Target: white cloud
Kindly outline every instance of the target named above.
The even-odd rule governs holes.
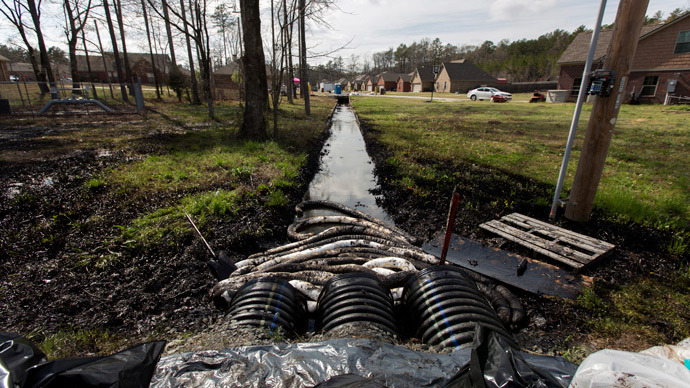
[[[509,20],[524,17],[530,17],[548,12],[556,6],[557,2],[556,0],[496,0],[491,5],[489,10],[490,20],[495,21]]]

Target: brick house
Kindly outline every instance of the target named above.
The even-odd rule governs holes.
[[[400,74],[397,81],[397,89],[396,87],[397,92],[410,92],[411,90],[411,82],[412,74]]]
[[[226,99],[239,98],[239,93],[240,85],[236,82],[237,78],[233,81],[233,76],[237,75],[238,77],[241,72],[240,64],[232,63],[219,68],[213,72],[212,82],[213,84],[214,98],[219,99]]]
[[[396,91],[398,86],[398,77],[401,75],[397,73],[383,72],[377,76],[376,85],[376,90],[384,89],[387,91]]]
[[[434,86],[434,81],[435,75],[433,72],[433,66],[422,66],[416,68],[412,74],[411,81],[411,86],[412,92],[431,92]]]
[[[453,93],[460,92],[465,92],[482,85],[496,85],[497,79],[482,70],[478,67],[468,62],[463,59],[450,62],[444,62],[441,67],[435,83],[435,92],[449,92]]]
[[[687,13],[667,23],[643,26],[640,34],[637,48],[624,94],[628,102],[633,93],[638,96],[643,103],[663,103],[667,94],[679,96],[690,96],[690,13]],[[558,89],[570,90],[570,99],[575,100],[578,94],[592,32],[583,32],[576,37],[558,61],[559,72]],[[592,70],[601,68],[613,35],[613,30],[600,31],[593,62]],[[669,85],[675,85],[675,92],[669,92]]]
[[[89,55],[89,63],[91,67],[91,75],[89,76],[87,61],[85,55],[77,55],[77,65],[79,74],[82,80],[91,80],[101,82],[107,82],[109,76],[112,81],[117,81],[117,72],[113,53],[105,53],[105,68],[102,56],[94,55]],[[154,84],[154,76],[153,67],[150,54],[146,53],[128,53],[128,57],[133,75],[138,76],[142,83]],[[167,82],[167,77],[170,72],[171,66],[171,62],[168,54],[154,54],[154,59],[160,82]]]

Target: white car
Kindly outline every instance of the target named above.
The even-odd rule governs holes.
[[[467,97],[474,101],[478,99],[481,100],[490,100],[495,95],[499,95],[505,97],[507,101],[512,99],[512,95],[509,93],[501,91],[495,88],[489,87],[481,87],[469,91],[467,94]]]

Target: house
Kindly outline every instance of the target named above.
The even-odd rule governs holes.
[[[434,86],[435,75],[433,72],[433,66],[422,66],[418,67],[413,71],[411,79],[411,86],[412,92],[431,92]]]
[[[214,97],[218,99],[228,99],[234,96],[239,97],[240,84],[238,82],[238,77],[241,71],[241,66],[236,63],[232,63],[219,68],[213,72],[213,83]]]
[[[479,68],[463,59],[450,62],[444,62],[441,66],[435,84],[435,92],[449,92],[454,93],[459,92],[463,93],[482,85],[491,85],[496,84],[497,79]]]
[[[376,77],[376,90],[385,89],[387,91],[396,91],[398,84],[398,77],[401,75],[397,73],[383,72]]]
[[[113,53],[107,52],[102,56],[90,54],[88,64],[84,55],[77,55],[77,66],[80,78],[83,80],[91,80],[101,82],[107,82],[109,77],[111,81],[117,81],[117,72]],[[133,76],[138,76],[142,83],[154,84],[154,80],[153,66],[151,62],[151,55],[148,53],[128,53],[128,57]],[[167,82],[167,77],[171,69],[171,62],[168,54],[154,54],[153,59],[155,63],[155,67],[161,82]],[[89,64],[91,68],[91,74],[89,74]],[[124,67],[124,59],[122,63]]]
[[[410,92],[411,90],[411,82],[412,74],[400,74],[397,80],[397,89],[396,87],[397,92]]]
[[[364,89],[364,85],[368,77],[367,75],[360,75],[355,77],[349,82],[348,86],[351,91],[360,91]]]
[[[9,59],[5,57],[0,55],[0,82],[6,82],[10,80],[10,76],[9,71],[7,64],[9,63]]]
[[[644,103],[663,103],[667,95],[690,96],[690,13],[686,13],[671,21],[664,24],[643,26],[639,38],[636,53],[633,59],[629,78],[624,90],[625,102],[629,101],[629,96],[635,95]],[[576,37],[557,62],[559,69],[558,89],[570,90],[570,99],[575,100],[578,94],[592,32],[582,32]],[[613,31],[600,31],[592,66],[592,70],[601,68],[613,35]]]
[[[370,91],[368,92],[374,91],[375,79],[375,78],[371,76],[367,76],[365,80],[363,80],[362,86],[362,90],[365,91]]]
[[[8,63],[9,74],[17,77],[21,80],[32,81],[30,82],[37,81],[31,64],[26,62],[15,62],[13,63]]]
[[[19,79],[35,83],[36,79],[32,65],[30,63],[22,62],[15,62],[13,63],[8,63],[8,70],[10,75],[15,76]],[[51,67],[54,75],[57,80],[71,78],[70,69],[69,64],[60,64],[52,62]]]

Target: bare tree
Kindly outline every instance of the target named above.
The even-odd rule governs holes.
[[[162,0],[163,19],[164,21],[169,47],[171,59],[172,67],[177,67],[176,57],[175,55],[173,39],[172,35],[170,19],[168,10],[169,8],[167,0]]]
[[[112,21],[108,0],[103,0],[103,6],[105,11],[106,19],[112,43],[115,63],[122,96],[122,100],[127,103],[129,102],[128,94],[125,85],[125,77],[123,73],[122,66],[121,57],[120,59],[114,28]]]
[[[198,93],[198,89],[196,79],[191,43],[191,38],[189,30],[185,8],[184,0],[180,0],[180,11],[177,15],[182,20],[183,26],[182,30],[183,30],[185,36],[187,47],[189,64],[190,68],[191,75],[191,79],[192,99],[194,104],[200,104],[200,99]]]
[[[114,0],[113,6],[115,7],[116,14],[122,47],[123,58],[124,60],[125,75],[126,79],[125,81],[129,86],[133,81],[131,68],[127,51],[126,47],[126,43],[124,25],[124,21],[123,17],[121,0]]]
[[[154,80],[157,98],[157,99],[161,99],[161,92],[159,86],[159,78],[156,66],[156,61],[154,55],[152,44],[148,18],[147,8],[145,0],[141,0],[142,9],[145,26],[150,55],[151,61],[152,71],[154,76]]]
[[[40,23],[41,13],[40,15],[41,0],[36,4],[35,0],[27,0],[28,9],[33,21],[35,33],[38,41],[41,65],[43,71],[39,75],[39,82],[45,82],[47,78],[51,85],[56,85],[56,81],[50,61],[41,28]]]
[[[37,81],[41,79],[41,70],[35,54],[35,50],[28,38],[26,31],[26,29],[31,29],[31,27],[24,24],[23,15],[27,10],[26,5],[19,0],[14,0],[10,1],[4,0],[0,0],[2,7],[0,11],[17,29],[26,47],[32,68]],[[45,82],[39,84],[42,94],[45,94],[49,92],[49,88]]]
[[[79,85],[80,78],[76,53],[79,34],[82,32],[85,26],[90,12],[92,8],[92,4],[91,0],[87,0],[85,6],[81,0],[64,0],[63,5],[67,24],[65,28],[65,33],[68,43],[68,51],[70,62],[70,69],[73,82],[73,92],[79,92],[80,84]]]

